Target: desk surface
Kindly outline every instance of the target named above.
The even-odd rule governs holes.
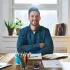
[[[4,62],[9,63],[15,55],[14,53],[0,53],[0,55],[4,56],[1,60],[0,58],[0,62]]]
[[[0,61],[1,62],[11,63],[12,65],[11,67],[4,69],[7,70],[20,70],[20,66],[15,64],[14,58],[15,54],[16,53],[3,53],[1,54],[0,52],[0,55],[4,55],[4,56]],[[69,53],[68,58],[62,59],[60,59],[61,61],[66,62],[70,62],[70,55]],[[42,67],[40,70],[54,70],[50,68],[51,69],[47,69]],[[63,70],[59,68],[56,68],[58,69],[54,69],[57,70]],[[28,70],[32,70],[30,69],[25,69]],[[60,54],[60,53],[59,52],[59,54]],[[43,59],[42,58],[42,60],[43,60]]]
[[[4,56],[1,60],[0,58],[0,62],[7,63],[9,63],[13,65],[4,69],[5,70],[15,70],[16,65],[15,64],[14,59],[15,53],[0,53],[0,56]]]

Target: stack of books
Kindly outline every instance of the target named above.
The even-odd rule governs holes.
[[[66,25],[63,23],[59,23],[61,24],[56,24],[55,29],[55,34],[54,32],[55,36],[61,36],[65,35],[66,31]]]

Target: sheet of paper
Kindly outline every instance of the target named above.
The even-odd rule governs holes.
[[[61,62],[62,68],[62,70],[70,70],[70,62]]]
[[[59,60],[44,60],[42,61],[44,68],[62,68],[61,64]]]
[[[41,53],[36,53],[38,54],[31,54],[29,59],[42,59]]]

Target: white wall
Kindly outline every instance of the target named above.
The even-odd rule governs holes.
[[[68,35],[70,36],[70,0],[68,0]],[[68,49],[67,47],[69,54],[70,52],[70,37],[69,39],[69,44]]]
[[[0,53],[2,49],[2,37],[3,33],[7,31],[6,28],[5,23],[4,25],[4,20],[8,20],[9,16],[9,0],[0,0],[0,50],[1,48]]]
[[[1,47],[2,41],[1,42],[2,38],[2,36],[1,38],[2,32],[2,27],[3,29],[2,24],[2,0],[0,0],[0,50],[2,46]]]
[[[2,10],[3,14],[2,12],[3,18],[3,22],[4,30],[2,31],[7,32],[5,31],[6,27],[4,23],[4,20],[7,21],[9,20],[9,15],[10,17],[9,10],[9,1],[11,0],[3,0],[3,6],[2,4],[3,8]]]
[[[68,0],[68,35],[70,35],[70,0]]]
[[[66,31],[66,35],[68,35],[68,0],[62,0],[62,22],[65,23],[67,27],[65,28],[67,28]]]
[[[2,32],[2,0],[0,0],[0,36]]]

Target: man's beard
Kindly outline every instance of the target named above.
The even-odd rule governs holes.
[[[32,21],[31,25],[36,26],[40,25],[39,24],[39,22],[37,21],[33,23]]]

